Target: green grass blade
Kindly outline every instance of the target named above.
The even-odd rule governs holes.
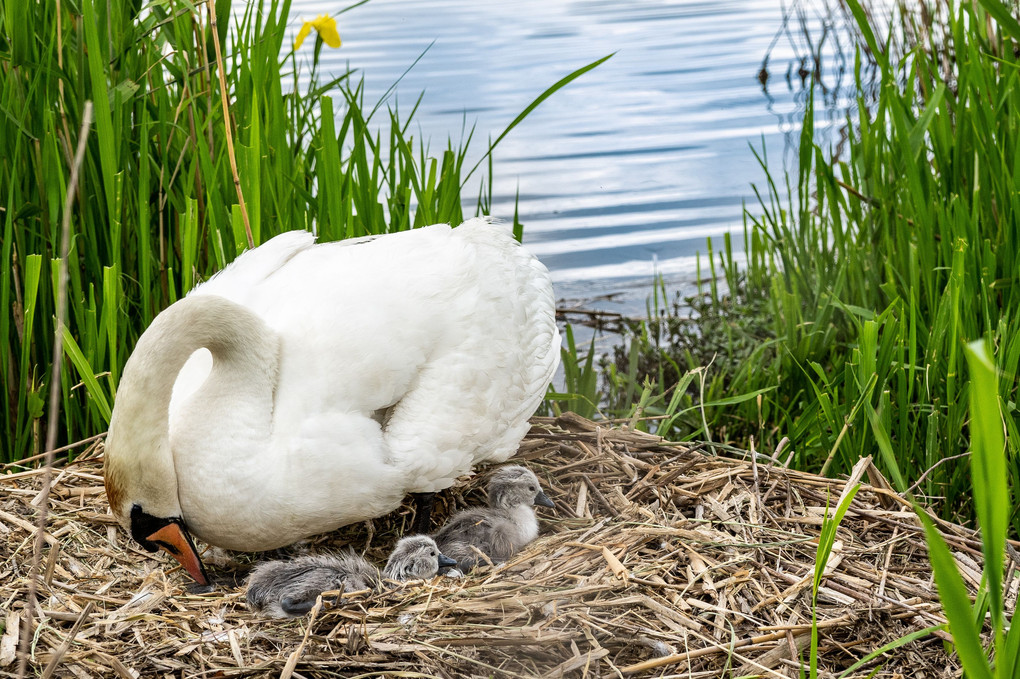
[[[997,373],[983,341],[976,341],[967,346],[966,353],[971,376],[970,401],[972,450],[971,463],[975,506],[981,530],[982,548],[985,564],[984,571],[990,596],[993,629],[996,633],[996,648],[1001,648],[1001,635],[1005,625],[1002,594],[1003,560],[1009,520],[1009,500],[1003,426],[999,406]]]
[[[114,267],[104,267],[103,292],[103,318],[108,344],[110,372],[110,393],[115,395],[116,387],[119,381],[120,366],[119,355],[119,344],[121,337],[119,322],[120,306],[120,284],[118,268]]]
[[[818,645],[817,612],[817,597],[826,566],[834,544],[837,529],[857,492],[861,489],[858,482],[851,487],[846,487],[832,517],[829,517],[827,511],[821,527],[816,555],[812,587],[812,618],[811,641],[809,664],[809,671],[812,678],[817,677]]]
[[[941,104],[945,91],[945,84],[940,82],[931,96],[923,112],[911,130],[909,136],[910,151],[915,159],[921,151],[925,135],[928,133],[928,129]]]
[[[957,653],[969,679],[993,679],[993,672],[984,653],[979,632],[975,625],[973,612],[965,583],[959,573],[954,559],[941,535],[923,508],[918,507],[916,511],[923,525],[926,534],[928,549],[940,599],[947,618]]]
[[[815,567],[813,583],[813,590],[816,595],[834,543],[837,529],[854,498],[860,488],[860,484],[856,484],[850,488],[844,491],[843,495],[838,504],[832,517],[826,517],[821,528],[818,547],[816,552]]]
[[[478,167],[486,160],[500,142],[504,138],[535,109],[548,98],[568,84],[581,76],[597,67],[615,55],[614,52],[584,66],[562,78],[544,91],[529,104],[503,131],[490,145],[486,153],[471,169],[463,178],[462,186],[473,174]]]
[[[882,458],[891,476],[896,490],[902,493],[907,490],[908,485],[901,471],[897,457],[893,449],[891,440],[875,409],[868,403],[865,408]]]
[[[75,367],[85,386],[88,396],[93,401],[108,426],[111,415],[111,408],[105,392],[100,385],[95,372],[67,327],[64,327],[64,352]]]
[[[921,639],[930,635],[934,632],[945,629],[945,625],[936,625],[915,631],[886,644],[865,656],[842,672],[837,677],[837,679],[842,679],[852,674],[865,665],[884,654],[902,647],[916,640]]]
[[[85,38],[88,48],[88,60],[99,148],[103,175],[107,180],[103,184],[108,216],[115,215],[115,198],[112,180],[116,173],[116,153],[108,90],[106,69],[103,59],[104,50],[99,38],[96,15],[93,0],[83,0]]]
[[[1020,41],[1020,22],[1011,12],[1009,7],[1004,3],[997,0],[979,0],[981,5],[1014,40]]]
[[[880,47],[864,9],[858,0],[846,0],[849,7],[855,18],[857,25],[867,44],[868,48],[872,55],[879,63],[884,74],[888,71],[889,67],[888,58]]]

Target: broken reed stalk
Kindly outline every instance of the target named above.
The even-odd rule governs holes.
[[[49,456],[54,456],[58,453],[69,451],[77,448],[85,446],[98,440],[103,439],[107,436],[107,431],[57,448],[48,448],[45,452],[32,456],[21,459],[17,461],[0,465],[0,470],[5,470],[14,467],[25,467],[34,462],[45,459]]]
[[[23,678],[27,674],[29,643],[37,600],[37,573],[41,561],[52,476],[52,468],[56,444],[60,393],[60,369],[63,350],[63,332],[67,306],[68,258],[70,243],[70,226],[71,212],[78,185],[79,172],[83,161],[92,120],[92,102],[87,100],[84,105],[77,147],[72,166],[63,208],[61,246],[58,268],[58,281],[55,334],[52,361],[43,487],[38,496],[38,514],[31,567],[29,571],[29,582],[24,625],[20,641],[18,677]]]
[[[253,235],[239,177],[231,127],[231,119],[228,102],[228,89],[225,74],[225,68],[218,33],[218,27],[215,10],[215,0],[207,0],[206,4],[216,57],[217,70],[220,87],[220,97],[223,111],[227,153],[244,225],[249,249],[255,247]]]
[[[52,677],[64,656],[74,641],[83,624],[88,618],[92,611],[95,603],[90,601],[86,605],[83,611],[77,618],[62,644],[55,650],[51,659],[44,669],[40,679],[49,679]]]

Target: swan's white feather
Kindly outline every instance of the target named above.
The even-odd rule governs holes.
[[[233,413],[221,422],[210,415],[225,399],[245,397],[246,383],[222,387],[236,391],[216,394],[200,388],[213,369],[210,353],[197,350],[179,373],[171,401],[169,429],[185,521],[200,538],[233,549],[269,549],[318,531],[391,512],[406,493],[441,490],[481,461],[502,461],[514,452],[559,362],[559,340],[549,277],[545,267],[512,240],[504,228],[477,219],[455,228],[437,225],[368,240],[314,245],[309,233],[286,233],[243,255],[191,294],[222,296],[255,312],[278,335],[280,360],[270,422],[247,421]]]

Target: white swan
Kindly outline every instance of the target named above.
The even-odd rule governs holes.
[[[146,550],[166,549],[203,585],[208,581],[188,532],[210,544],[234,550],[263,551],[395,510],[406,493],[430,493],[448,487],[477,462],[504,460],[515,452],[557,366],[560,346],[551,283],[546,267],[516,243],[506,229],[475,218],[454,229],[441,225],[353,241],[317,244],[307,232],[287,232],[242,255],[221,272],[161,313],[139,339],[121,378],[105,450],[105,484],[110,505],[118,520]]]

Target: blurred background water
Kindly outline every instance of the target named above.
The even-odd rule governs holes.
[[[724,232],[732,232],[734,249],[743,250],[743,211],[758,212],[752,183],[764,184],[764,175],[751,149],[767,153],[771,170],[791,169],[812,72],[817,76],[815,132],[837,149],[853,94],[853,35],[849,12],[835,0],[684,0],[680,1],[532,0],[374,0],[338,17],[343,48],[321,50],[321,71],[336,75],[350,68],[364,77],[367,102],[375,102],[393,88],[386,103],[408,112],[423,93],[413,130],[440,155],[449,136],[456,140],[474,128],[469,165],[481,157],[487,146],[539,93],[568,73],[614,51],[616,56],[549,98],[504,140],[495,150],[492,215],[511,221],[517,194],[526,243],[551,269],[558,295],[566,306],[582,301],[586,306],[641,316],[657,273],[670,291],[692,291],[698,254],[705,254],[707,236],[719,250]],[[305,19],[339,12],[346,4],[320,0],[295,0],[291,12],[294,34]],[[464,191],[467,205],[478,196],[478,182],[473,177]],[[298,59],[311,60],[313,40],[308,40]]]

